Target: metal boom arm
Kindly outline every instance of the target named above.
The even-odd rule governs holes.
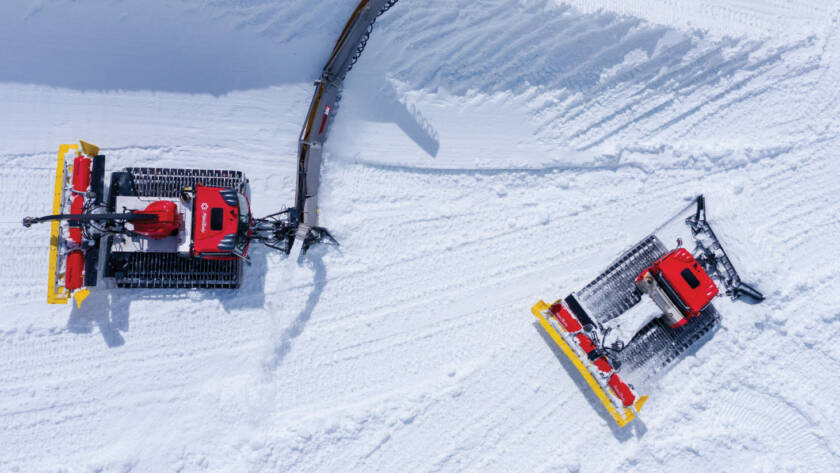
[[[360,56],[365,47],[377,17],[389,10],[399,0],[362,0],[354,11],[341,33],[331,54],[315,84],[316,88],[304,123],[299,137],[298,158],[298,173],[295,203],[297,226],[295,236],[304,240],[304,251],[311,243],[325,239],[336,242],[324,228],[318,226],[318,208],[317,197],[323,148],[327,135],[330,118],[334,116],[340,97],[342,82]]]
[[[153,214],[131,213],[99,213],[97,214],[58,214],[39,217],[24,217],[22,222],[23,226],[28,228],[33,224],[56,220],[61,221],[81,222],[100,221],[130,221],[153,220],[158,217]]]
[[[758,302],[763,301],[764,297],[762,293],[747,283],[743,282],[720,242],[706,219],[705,199],[703,195],[699,195],[696,200],[697,207],[694,215],[687,218],[685,222],[694,236],[697,249],[700,253],[698,259],[708,272],[718,274],[722,279],[728,295],[734,300],[744,295]]]

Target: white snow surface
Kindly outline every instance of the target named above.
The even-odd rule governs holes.
[[[297,137],[316,76],[357,0],[129,0],[8,0],[0,4],[0,202],[3,234],[0,315],[0,472],[373,472],[840,471],[836,405],[840,392],[840,166],[838,159],[839,4],[835,1],[698,0],[402,0],[377,22],[367,50],[349,76],[327,147],[320,196],[322,222],[342,244],[339,250],[318,246],[299,261],[254,248],[242,289],[235,292],[96,291],[81,310],[45,304],[49,227],[22,229],[20,217],[50,212],[56,145],[81,138],[102,145],[110,171],[129,165],[235,168],[250,176],[255,214],[275,212],[293,199]],[[582,286],[622,251],[701,191],[707,196],[710,218],[744,277],[765,292],[768,300],[758,306],[719,300],[723,328],[660,379],[639,421],[618,430],[572,367],[537,326],[528,308],[539,299],[552,300]]]

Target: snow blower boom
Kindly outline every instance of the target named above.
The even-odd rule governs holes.
[[[647,395],[639,395],[637,389],[676,361],[683,352],[699,344],[720,325],[720,316],[711,302],[720,292],[719,285],[733,301],[743,296],[759,303],[764,297],[760,292],[742,281],[706,218],[704,197],[700,195],[673,219],[626,251],[603,272],[582,289],[550,305],[540,300],[532,309],[540,324],[581,374],[618,425],[623,426],[632,421],[647,400]],[[629,323],[634,330],[622,339],[608,340],[611,331]],[[677,236],[677,248],[668,251],[657,235]],[[682,246],[682,235],[694,241],[693,253]],[[691,207],[696,209],[688,216],[683,215]]]
[[[317,242],[337,243],[326,229],[318,225],[317,195],[323,146],[326,141],[330,121],[338,105],[343,80],[363,52],[377,17],[387,11],[398,0],[362,0],[348,21],[315,85],[316,89],[299,137],[295,206],[262,218],[251,216],[248,181],[241,171],[131,167],[110,174],[109,186],[105,186],[105,158],[96,146],[82,141],[79,145],[61,145],[58,154],[52,216],[23,218],[23,226],[50,221],[51,228],[47,303],[65,303],[73,296],[79,307],[91,288],[104,281],[123,288],[237,288],[250,243],[257,242],[289,254],[298,241],[301,253]]]
[[[318,241],[324,238],[334,241],[324,229],[318,226],[318,216],[317,193],[323,149],[327,136],[329,121],[334,116],[340,100],[343,81],[363,52],[377,18],[389,10],[399,0],[362,0],[352,14],[337,41],[331,54],[318,79],[314,84],[316,88],[311,102],[307,116],[299,136],[298,155],[298,177],[295,201],[295,208],[299,214],[299,224],[296,231],[296,237],[303,242],[304,247],[308,246],[307,242]]]

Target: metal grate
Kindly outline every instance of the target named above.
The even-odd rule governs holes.
[[[631,382],[642,383],[667,367],[675,361],[681,354],[704,341],[704,336],[718,327],[720,323],[720,315],[711,303],[699,315],[688,320],[688,323],[681,327],[669,328],[661,317],[656,318],[643,327],[619,353],[617,358],[620,363],[620,370],[623,377]]]
[[[114,277],[117,287],[128,288],[239,288],[241,272],[241,260],[209,260],[183,257],[176,254],[166,253],[133,253],[115,252],[110,255],[114,269]]]
[[[638,303],[642,296],[636,289],[634,281],[637,276],[646,268],[668,251],[656,236],[650,235],[622,255],[616,260],[602,273],[582,289],[574,294],[576,298],[590,316],[599,322],[604,323],[620,315]]]
[[[242,192],[247,181],[241,171],[224,170],[184,169],[132,167],[124,170],[132,175],[134,187],[138,196],[165,197],[178,197],[184,187],[191,187],[201,184],[209,187],[232,188]]]

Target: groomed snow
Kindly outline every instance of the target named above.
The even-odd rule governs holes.
[[[693,0],[402,0],[379,20],[363,57],[348,77],[327,147],[320,194],[321,220],[342,244],[340,249],[316,247],[299,262],[256,248],[241,291],[230,292],[98,291],[78,310],[44,303],[49,228],[22,229],[20,217],[49,213],[56,146],[82,138],[103,146],[110,171],[129,165],[235,168],[251,178],[254,213],[267,214],[293,201],[297,135],[317,74],[357,0],[114,1],[16,0],[0,3],[0,225],[3,231],[0,315],[0,472],[108,472],[223,471],[366,472],[839,471],[840,443],[835,413],[840,390],[840,165],[838,161],[839,6],[823,1]],[[710,218],[744,276],[769,297],[760,305],[716,301],[724,327],[662,378],[638,421],[619,430],[528,311],[537,300],[561,297],[591,279],[606,263],[701,191],[707,196]]]

